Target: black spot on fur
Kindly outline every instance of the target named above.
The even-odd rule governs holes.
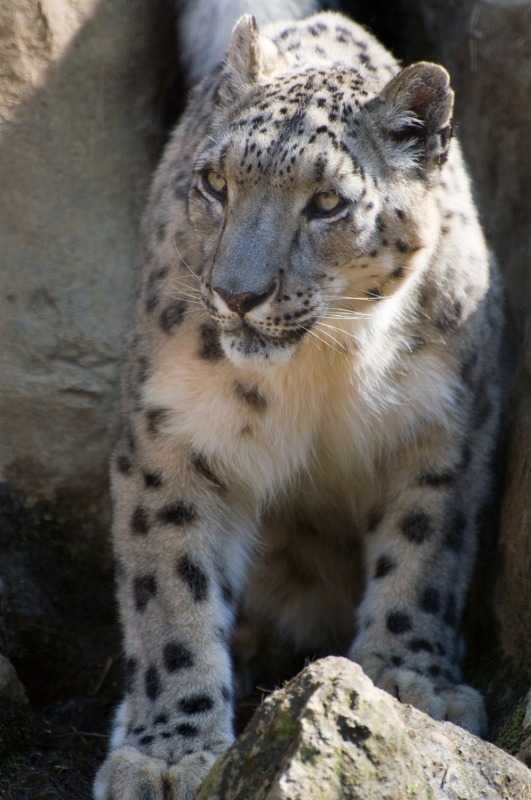
[[[139,743],[143,745],[151,744],[154,740],[154,736],[148,734],[143,736],[139,739]]]
[[[191,738],[195,736],[199,733],[199,729],[195,726],[189,723],[181,723],[175,727],[174,731],[179,735],[185,738]]]
[[[186,303],[182,300],[176,300],[166,307],[161,313],[159,317],[159,324],[164,333],[170,335],[174,333],[183,320],[186,309]]]
[[[432,526],[430,518],[426,513],[418,510],[412,510],[400,521],[400,529],[404,536],[411,542],[417,544],[421,544],[429,537],[432,532]]]
[[[451,333],[456,331],[460,324],[463,311],[463,304],[459,301],[448,302],[447,304],[435,320],[435,326],[443,333]]]
[[[446,524],[444,543],[447,548],[455,552],[459,552],[462,548],[464,543],[464,534],[467,524],[467,519],[464,513],[459,509],[453,509]]]
[[[401,634],[411,630],[412,626],[411,620],[409,616],[406,612],[396,609],[387,613],[386,622],[386,626],[389,631],[394,634]]]
[[[149,288],[153,287],[158,282],[164,279],[167,275],[169,271],[169,267],[165,265],[166,266],[158,267],[151,272],[147,280],[147,284]]]
[[[163,659],[164,665],[169,674],[185,669],[193,667],[195,662],[192,652],[185,646],[179,642],[173,641],[164,646],[163,653]]]
[[[179,708],[183,713],[191,715],[199,713],[203,713],[211,710],[214,706],[214,701],[212,697],[204,694],[196,694],[182,699],[179,703]]]
[[[156,292],[152,290],[148,292],[145,302],[145,309],[148,314],[152,313],[158,305],[160,299]]]
[[[145,609],[151,597],[156,596],[157,586],[155,575],[141,575],[135,577],[133,583],[135,605],[137,610],[143,612]]]
[[[139,735],[145,732],[147,728],[146,727],[145,725],[141,725],[137,726],[128,728],[130,732],[136,735]]]
[[[220,361],[225,357],[219,339],[219,334],[218,330],[212,322],[204,322],[200,328],[200,332],[201,342],[199,352],[200,358],[210,361]]]
[[[116,467],[120,473],[125,474],[129,474],[132,469],[132,461],[125,455],[121,455],[116,457]]]
[[[412,652],[433,652],[433,646],[428,640],[420,638],[415,638],[407,643],[408,649]]]
[[[192,522],[197,518],[197,513],[193,505],[184,501],[175,501],[165,506],[159,511],[157,516],[160,521],[166,524],[170,524],[179,527],[183,526]]]
[[[430,587],[426,587],[421,593],[419,599],[419,606],[421,610],[427,613],[435,615],[439,613],[440,607],[440,593],[436,588]]]
[[[386,576],[396,568],[396,564],[392,558],[386,555],[383,555],[378,558],[375,569],[374,577],[378,579]]]
[[[198,473],[217,488],[220,490],[224,490],[225,488],[221,481],[216,476],[213,472],[205,456],[200,453],[194,452],[191,459],[192,465]]]
[[[179,559],[177,566],[177,573],[187,586],[195,602],[205,601],[208,595],[209,581],[208,577],[198,564],[193,561],[186,555]]]
[[[160,488],[163,484],[163,479],[160,473],[152,472],[145,472],[143,478],[144,476],[144,483],[146,488]]]
[[[133,533],[137,535],[146,535],[149,531],[150,526],[148,514],[145,508],[141,506],[137,506],[134,511],[131,520],[131,528]]]
[[[146,671],[144,681],[146,695],[152,702],[156,699],[160,693],[161,689],[160,681],[157,669],[154,665],[150,665]]]
[[[239,381],[234,381],[234,388],[237,396],[245,402],[249,406],[255,410],[260,411],[265,411],[267,407],[267,401],[256,386],[247,386]]]
[[[165,724],[168,722],[168,718],[166,714],[163,713],[156,716],[153,721],[153,724],[158,725]]]
[[[157,435],[160,431],[161,426],[168,417],[170,413],[169,409],[157,407],[159,408],[151,408],[146,411],[147,427],[148,433],[151,435]]]
[[[450,485],[454,480],[456,474],[451,471],[445,471],[441,472],[423,472],[416,478],[419,485],[437,488]]]
[[[381,232],[385,231],[386,227],[385,223],[381,214],[378,214],[375,221],[375,226],[377,230],[381,233]]]

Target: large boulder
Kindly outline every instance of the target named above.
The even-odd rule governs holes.
[[[124,320],[132,290],[138,222],[160,143],[153,120],[164,69],[171,69],[168,35],[173,25],[162,18],[164,4],[125,0],[2,0],[0,13],[0,172],[3,181],[0,196],[0,295],[3,303],[0,318],[0,480],[7,480],[32,498],[55,497],[65,493],[100,502],[105,484],[107,460],[116,419],[117,397],[117,364],[121,348]]]
[[[214,767],[201,789],[198,800],[341,800],[345,798],[370,798],[374,800],[393,800],[411,798],[429,798],[433,800],[459,800],[466,798],[531,800],[531,771],[511,756],[448,722],[437,722],[410,706],[403,705],[386,693],[376,688],[357,665],[345,659],[327,658],[312,664],[285,688],[276,692],[264,702],[241,737]]]

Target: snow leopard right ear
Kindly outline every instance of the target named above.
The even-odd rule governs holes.
[[[244,14],[235,25],[225,62],[221,81],[218,91],[218,97],[222,104],[228,104],[232,105],[244,98],[252,86],[271,72],[274,67],[284,62],[284,58],[272,40],[260,34],[255,18],[249,14]]]
[[[446,160],[452,134],[452,117],[454,97],[447,71],[439,65],[427,62],[418,62],[402,69],[367,106],[375,116],[380,128],[391,145],[388,149],[391,156],[400,160],[410,158],[413,162],[426,169],[442,165]]]

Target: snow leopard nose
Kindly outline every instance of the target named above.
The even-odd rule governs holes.
[[[273,281],[264,292],[260,293],[248,292],[236,293],[232,293],[220,287],[213,287],[213,290],[220,295],[230,309],[242,316],[265,301],[274,291],[276,287],[276,281]]]

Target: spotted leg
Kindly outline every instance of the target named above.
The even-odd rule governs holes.
[[[127,691],[116,717],[109,755],[96,776],[95,789],[96,800],[188,800],[194,797],[207,770],[233,739],[231,703],[232,687],[231,667],[227,643],[233,616],[233,599],[243,578],[243,565],[246,535],[245,513],[232,510],[221,485],[202,456],[168,438],[151,443],[129,429],[122,440],[114,465],[115,522],[114,536],[118,574],[118,596],[123,626]]]
[[[459,624],[468,586],[475,547],[475,519],[479,500],[472,491],[464,498],[463,487],[467,485],[462,439],[458,431],[451,437],[447,432],[431,428],[409,450],[403,449],[389,467],[387,496],[369,521],[366,538],[367,588],[358,613],[359,631],[349,654],[352,659],[359,662],[376,684],[404,702],[412,704],[437,719],[448,719],[476,733],[480,733],[486,720],[480,694],[462,683],[458,664]]]

